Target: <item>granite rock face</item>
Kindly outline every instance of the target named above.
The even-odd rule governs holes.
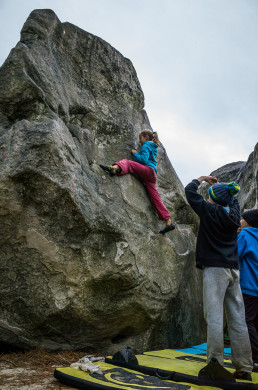
[[[130,149],[138,147],[138,133],[150,126],[144,107],[144,96],[132,63],[103,40],[68,23],[61,23],[52,10],[34,10],[22,28],[20,41],[10,54],[0,70],[0,231],[1,249],[0,272],[0,342],[21,348],[42,347],[50,350],[65,349],[82,349],[111,353],[128,344],[139,351],[156,348],[191,344],[200,342],[203,335],[202,295],[199,271],[195,269],[194,258],[196,218],[187,203],[182,185],[169,161],[163,146],[159,147],[158,166],[158,189],[178,228],[166,236],[156,234],[163,225],[158,219],[142,184],[134,176],[110,177],[99,168],[99,163],[111,163],[122,158],[131,158]]]
[[[258,142],[255,146],[254,150],[249,156],[247,162],[240,161],[228,164],[217,169],[210,174],[217,177],[220,182],[229,182],[233,181],[237,182],[240,186],[241,190],[238,196],[240,207],[242,212],[249,209],[258,208],[258,177],[257,173],[258,169]],[[203,183],[200,187],[200,192],[207,200],[208,196],[208,190],[209,186],[207,183]]]
[[[240,184],[241,190],[238,197],[241,208],[242,211],[255,208],[258,208],[258,142],[255,146],[254,151],[250,154],[248,159],[244,167],[240,170],[238,175],[237,175],[235,180]]]

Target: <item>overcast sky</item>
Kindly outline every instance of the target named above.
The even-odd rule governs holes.
[[[258,82],[258,0],[22,0],[0,0],[0,66],[4,62],[10,51],[20,39],[20,31],[31,10],[38,8],[51,8],[62,22],[68,21],[91,33],[103,38],[133,62],[145,96],[145,107],[153,129],[157,131],[171,161],[181,181],[185,184],[194,178],[207,174],[225,164],[247,159],[258,140],[258,110],[257,106]]]

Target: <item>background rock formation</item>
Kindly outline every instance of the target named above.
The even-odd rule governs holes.
[[[258,142],[253,151],[250,155],[244,167],[240,170],[238,175],[237,175],[235,180],[240,183],[241,190],[238,198],[242,211],[254,208],[258,208]]]
[[[210,174],[216,176],[220,182],[225,182],[236,181],[240,186],[241,190],[238,196],[238,198],[241,210],[242,211],[254,208],[258,208],[258,177],[257,173],[258,169],[258,142],[255,147],[253,152],[249,156],[247,162],[240,161],[228,164],[217,169]],[[200,192],[207,200],[208,196],[208,190],[209,186],[207,183],[203,183],[200,187]]]
[[[202,296],[199,270],[195,270],[194,257],[195,236],[192,231],[197,222],[185,199],[182,185],[168,159],[164,147],[159,148],[158,189],[179,228],[165,237],[157,234],[162,225],[157,218],[142,184],[133,176],[109,178],[99,167],[98,163],[109,163],[122,158],[131,158],[130,150],[138,145],[138,133],[150,126],[144,107],[144,97],[135,71],[130,61],[104,41],[68,23],[61,23],[51,10],[34,10],[21,30],[21,40],[11,52],[0,71],[0,156],[1,170],[0,193],[0,229],[1,249],[0,272],[0,341],[16,347],[27,348],[38,346],[49,349],[86,349],[101,352],[118,350],[121,346],[129,345],[138,350],[199,343],[203,335]]]

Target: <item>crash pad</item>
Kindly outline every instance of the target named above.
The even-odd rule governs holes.
[[[238,381],[230,383],[209,381],[204,383],[198,379],[198,373],[206,364],[206,343],[186,349],[167,349],[156,351],[150,351],[136,356],[138,360],[138,365],[133,365],[128,363],[115,361],[110,357],[105,359],[104,363],[94,363],[100,366],[103,374],[85,372],[80,370],[68,367],[56,368],[54,375],[56,379],[65,384],[79,389],[98,390],[105,390],[120,389],[122,390],[135,389],[141,390],[146,389],[160,390],[165,389],[170,390],[216,390],[220,389],[229,390],[258,390],[258,373],[252,373],[253,382],[236,380]],[[225,355],[225,368],[234,373],[234,368],[230,360],[230,348],[226,348]]]
[[[156,377],[140,373],[136,371],[120,367],[106,363],[95,363],[100,366],[103,374],[91,373],[68,367],[58,368],[55,369],[54,376],[62,383],[75,388],[91,390],[133,390],[131,389],[146,390],[148,389],[157,390],[218,390],[217,388],[184,383],[178,383],[171,381],[162,380]]]

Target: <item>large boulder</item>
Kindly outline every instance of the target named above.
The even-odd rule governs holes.
[[[130,149],[138,147],[138,133],[151,126],[144,108],[144,96],[132,63],[102,39],[88,33],[69,23],[61,23],[52,10],[34,10],[21,30],[21,40],[11,52],[0,70],[0,143],[1,172],[0,191],[0,231],[1,249],[0,272],[0,342],[20,348],[42,347],[50,350],[63,349],[85,349],[101,352],[112,352],[127,344],[140,351],[152,348],[187,345],[200,342],[203,336],[202,296],[200,274],[195,268],[194,258],[196,218],[186,202],[182,185],[169,161],[163,146],[159,147],[158,166],[158,189],[177,226],[175,231],[163,236],[157,233],[163,225],[158,219],[142,184],[134,176],[110,177],[100,169],[98,163],[111,163],[122,158],[131,158]]]

